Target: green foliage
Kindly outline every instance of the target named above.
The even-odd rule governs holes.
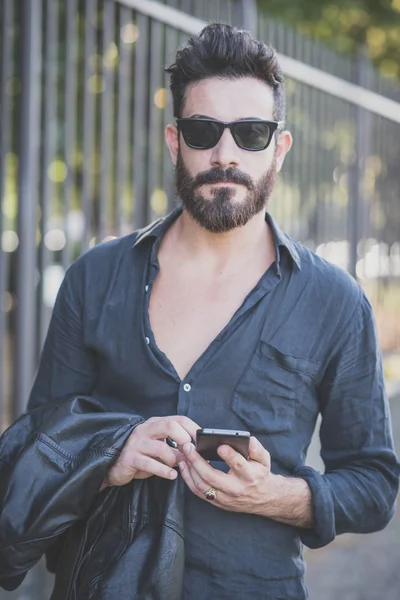
[[[258,0],[259,7],[263,9],[266,13],[290,23],[303,33],[314,36],[326,42],[339,51],[355,53],[358,48],[365,47],[369,55],[383,76],[400,79],[400,0]]]

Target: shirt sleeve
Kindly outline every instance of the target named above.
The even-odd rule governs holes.
[[[84,280],[81,262],[78,261],[71,266],[67,272],[58,294],[41,356],[38,369],[28,403],[28,410],[36,408],[49,401],[77,394],[85,394],[90,395],[95,386],[97,378],[97,367],[94,352],[84,344],[83,309]]]
[[[310,548],[322,547],[332,541],[336,535],[347,532],[366,533],[377,531],[385,527],[393,515],[399,483],[400,467],[394,452],[388,402],[385,391],[381,357],[372,310],[364,294],[360,291],[361,299],[344,335],[331,355],[325,374],[319,387],[319,399],[322,417],[320,433],[322,458],[325,466],[324,475],[307,466],[298,467],[293,474],[306,480],[311,489],[315,527],[311,530],[301,529],[300,534],[302,542]]]

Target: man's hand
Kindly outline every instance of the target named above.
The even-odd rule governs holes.
[[[175,479],[177,475],[175,468],[183,458],[182,448],[185,443],[190,443],[196,436],[196,432],[199,426],[187,417],[179,415],[164,417],[153,417],[136,426],[127,441],[117,461],[111,468],[107,476],[106,482],[102,486],[109,485],[121,486],[128,483],[133,479],[143,479],[155,475],[167,479]],[[168,437],[177,443],[178,449],[171,448],[165,441]]]
[[[191,491],[201,498],[205,500],[205,493],[211,486],[218,490],[218,497],[213,503],[223,509],[238,512],[256,513],[258,507],[265,506],[266,499],[270,493],[272,475],[270,469],[270,456],[268,452],[255,437],[251,437],[249,445],[249,460],[245,459],[242,455],[229,446],[221,445],[218,449],[218,454],[229,465],[230,471],[226,473],[214,468],[204,459],[198,453],[192,444],[185,444],[184,449],[185,460],[179,463],[182,476]]]
[[[245,459],[242,455],[227,445],[221,445],[218,449],[218,454],[229,465],[230,471],[226,473],[214,468],[197,453],[193,445],[189,443],[184,445],[183,450],[186,459],[179,463],[180,471],[185,482],[194,494],[206,501],[205,493],[212,487],[217,491],[217,498],[211,503],[222,509],[230,511],[262,515],[284,523],[301,527],[312,527],[312,516],[311,493],[307,484],[304,480],[276,475],[271,472],[271,460],[268,452],[255,437],[251,437],[249,447],[249,460]]]

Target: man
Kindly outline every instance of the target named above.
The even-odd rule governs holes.
[[[388,409],[372,311],[361,289],[347,274],[322,260],[280,231],[265,209],[293,138],[284,127],[285,104],[283,79],[274,49],[227,25],[210,24],[179,53],[169,71],[176,124],[167,126],[166,139],[176,171],[176,185],[181,208],[141,231],[91,250],[70,268],[60,290],[29,404],[31,410],[65,395],[86,394],[100,400],[111,396],[129,408],[138,419],[117,460],[111,466],[103,486],[122,486],[136,479],[153,478],[173,479],[180,475],[185,483],[185,566],[182,599],[217,600],[257,598],[306,599],[301,543],[317,549],[344,532],[370,532],[383,528],[392,518],[400,471],[393,450]],[[199,455],[192,443],[198,427],[248,429],[252,435],[248,461],[225,444],[218,449],[222,462],[210,464]],[[303,465],[318,414],[322,414],[321,438],[325,475]],[[164,442],[168,437],[177,443],[177,450]]]

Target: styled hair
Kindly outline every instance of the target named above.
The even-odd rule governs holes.
[[[173,99],[173,111],[176,118],[180,118],[187,87],[190,83],[213,77],[233,79],[251,76],[263,81],[273,89],[274,103],[274,119],[280,121],[285,119],[285,95],[283,74],[278,62],[276,51],[272,46],[260,42],[251,37],[250,33],[226,24],[213,23],[208,25],[197,35],[191,37],[185,47],[177,51],[175,63],[165,69],[170,76],[170,88]]]

